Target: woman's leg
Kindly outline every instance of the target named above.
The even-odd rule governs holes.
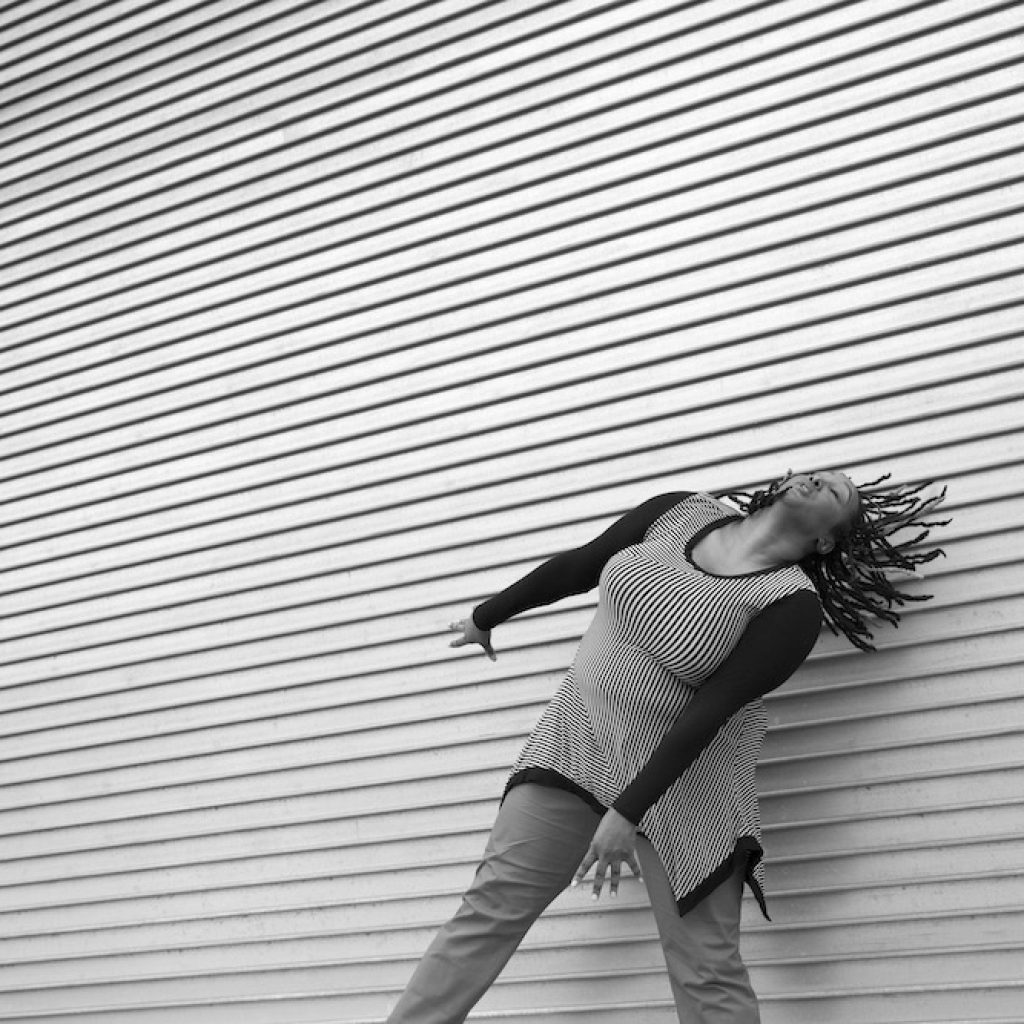
[[[579,797],[564,790],[533,784],[515,786],[504,800],[473,882],[455,916],[441,929],[424,956],[388,1020],[388,1024],[460,1024],[505,965],[536,918],[569,883],[587,850],[601,817]]]
[[[660,860],[650,843],[642,837],[638,842],[638,854],[662,942],[679,1020],[683,1024],[760,1024],[757,1000],[739,952],[740,915],[743,881],[742,871],[738,871],[681,918],[678,913],[671,887]]]

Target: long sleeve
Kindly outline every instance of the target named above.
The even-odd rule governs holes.
[[[721,726],[742,707],[781,685],[807,657],[817,640],[822,619],[820,604],[816,596],[808,591],[801,591],[772,603],[752,620],[734,649],[723,663],[701,686],[641,770],[613,804],[614,809],[637,825],[646,811],[693,762],[711,741]]]
[[[549,604],[571,595],[585,593],[596,586],[605,563],[618,551],[642,541],[646,532],[653,522],[674,505],[688,497],[691,492],[670,492],[650,499],[624,515],[600,535],[585,545],[556,555],[510,586],[476,607],[471,614],[478,628],[489,630],[528,609]]]

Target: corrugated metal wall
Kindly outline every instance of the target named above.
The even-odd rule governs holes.
[[[1021,6],[1011,2],[485,2],[6,3],[3,7],[2,395],[0,789],[0,1020],[55,1023],[379,1021],[471,875],[510,760],[568,662],[591,611],[589,596],[526,616],[496,632],[499,662],[449,652],[443,624],[556,550],[587,540],[616,515],[661,489],[750,486],[793,466],[949,482],[947,555],[926,581],[934,595],[866,657],[825,635],[811,662],[770,703],[773,728],[762,773],[773,925],[749,914],[744,945],[767,1023],[1023,1021],[1024,887],[1022,358]],[[630,882],[615,908],[566,895],[539,924],[478,1015],[513,1022],[659,1022],[675,1019],[641,888]]]

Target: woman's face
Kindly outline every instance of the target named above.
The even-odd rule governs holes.
[[[776,501],[782,503],[790,513],[791,517],[812,540],[826,540],[825,550],[831,549],[837,531],[849,525],[860,510],[860,497],[854,482],[842,472],[826,470],[787,476],[780,487]]]

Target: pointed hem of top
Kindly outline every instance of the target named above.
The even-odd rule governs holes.
[[[764,892],[753,871],[763,857],[763,848],[755,836],[742,836],[737,840],[732,853],[708,876],[688,893],[676,901],[679,916],[684,916],[737,871],[742,870],[745,882],[751,890],[765,919],[770,921]],[[514,772],[509,780],[501,797],[502,802],[511,789],[518,785],[532,783],[561,789],[575,794],[597,813],[602,815],[609,809],[588,791],[567,777],[552,769],[540,767],[530,767]]]

